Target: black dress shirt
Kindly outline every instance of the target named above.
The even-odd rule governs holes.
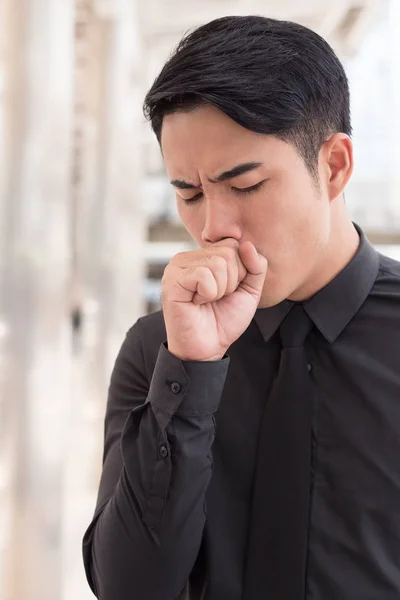
[[[84,539],[84,560],[89,584],[100,600],[280,600],[286,599],[243,597],[251,503],[260,421],[278,368],[280,353],[277,329],[293,303],[286,301],[272,308],[258,310],[247,330],[229,349],[229,357],[217,362],[183,362],[169,353],[165,345],[166,333],[161,312],[140,319],[127,334],[113,370],[106,415],[104,463],[95,515]],[[360,230],[360,247],[355,257],[335,279],[304,304],[315,326],[305,345],[315,391],[311,504],[308,535],[307,584],[303,600],[400,600],[400,263],[377,253]]]

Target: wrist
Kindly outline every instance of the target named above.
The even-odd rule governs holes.
[[[167,342],[166,346],[168,350],[173,356],[182,361],[189,362],[214,362],[222,360],[225,356],[225,352],[216,354],[208,357],[204,357],[190,353],[185,352],[171,345]]]

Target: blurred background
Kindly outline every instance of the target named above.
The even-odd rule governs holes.
[[[126,331],[140,315],[159,309],[160,277],[172,255],[193,245],[178,221],[172,193],[165,176],[158,146],[140,111],[144,94],[182,33],[193,26],[226,14],[258,14],[301,22],[326,37],[344,63],[351,83],[356,169],[345,198],[352,215],[379,249],[400,260],[400,0],[145,0],[0,0],[0,600],[89,600],[92,596],[84,578],[80,541],[93,513],[101,465],[104,409],[110,372]]]

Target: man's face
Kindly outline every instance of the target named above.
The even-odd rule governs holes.
[[[303,160],[293,146],[273,136],[257,134],[242,127],[216,108],[208,106],[197,108],[190,112],[169,114],[164,119],[161,138],[161,146],[169,178],[175,187],[179,214],[186,229],[202,248],[225,238],[233,238],[239,242],[250,240],[260,253],[266,257],[269,265],[260,307],[272,306],[286,298],[299,299],[313,276],[328,244],[330,225],[330,204],[323,185],[318,189]]]

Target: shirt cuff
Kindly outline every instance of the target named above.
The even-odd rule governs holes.
[[[149,390],[148,399],[156,413],[162,412],[170,417],[174,414],[181,416],[199,416],[212,414],[217,411],[220,401],[229,365],[229,358],[225,357],[218,361],[203,362],[199,361],[182,361],[168,351],[166,344],[162,344],[160,348]]]

